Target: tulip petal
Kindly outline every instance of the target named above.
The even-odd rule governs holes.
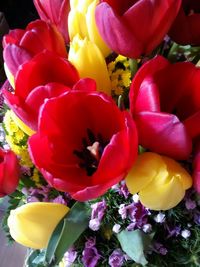
[[[146,153],[142,154],[141,154],[126,177],[126,184],[131,194],[133,194],[137,193],[147,187],[152,181],[152,180],[160,174],[163,178],[167,178],[168,174],[166,167],[162,159],[162,157],[157,154],[149,152]]]
[[[8,228],[9,226],[11,236],[19,243],[25,246],[36,249],[41,249],[47,247],[48,242],[54,229],[62,218],[70,209],[66,206],[61,204],[53,203],[35,202],[37,203],[29,203],[22,206],[14,210],[12,210],[8,219]]]
[[[175,178],[170,179],[168,183],[162,184],[162,185],[157,183],[157,180],[159,180],[159,177],[155,177],[153,181],[146,187],[140,191],[139,196],[141,203],[146,207],[153,210],[167,210],[172,208],[176,206],[183,198],[185,194],[185,191],[181,182],[179,179]]]
[[[19,68],[19,66],[28,61],[31,59],[31,54],[29,53],[24,49],[18,47],[17,45],[13,44],[8,44],[4,49],[3,54],[4,60],[7,67],[12,74],[13,75],[15,76]]]
[[[101,52],[97,46],[93,43],[92,42],[87,40],[88,39],[81,40],[79,36],[77,35],[73,40],[70,47],[69,56],[68,58],[71,63],[75,66],[78,71],[81,78],[85,78],[87,77],[91,78],[95,80],[97,84],[97,89],[110,95],[111,91],[111,82],[109,77],[106,63],[104,58]]]
[[[178,119],[175,115],[164,113],[157,113],[144,111],[137,114],[135,116],[136,123],[138,127],[139,137],[139,141],[142,146],[158,153],[167,155],[176,159],[187,159],[191,152],[192,146],[191,139],[187,131],[182,123]],[[156,136],[156,142],[154,141]]]

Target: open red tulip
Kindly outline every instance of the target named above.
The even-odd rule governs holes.
[[[162,40],[168,31],[180,8],[181,0],[158,0],[154,1],[150,0],[117,0],[102,0],[96,8],[96,21],[100,34],[109,47],[114,51],[125,56],[132,58],[137,58],[143,54],[149,54]]]
[[[40,107],[43,103],[46,98],[55,97],[71,89],[79,79],[79,76],[76,70],[70,62],[63,58],[59,57],[52,53],[47,51],[42,52],[34,57],[29,61],[21,66],[16,75],[15,83],[16,87],[14,93],[9,92],[5,89],[3,90],[5,99],[8,105],[21,120],[28,126],[33,130],[37,130],[38,122],[38,115]]]
[[[93,88],[88,84],[90,91],[72,90],[55,98],[50,99],[46,101],[40,110],[38,132],[29,138],[29,151],[34,162],[50,185],[54,187],[58,190],[70,193],[75,200],[84,201],[96,198],[102,195],[113,185],[117,183],[124,178],[131,167],[137,155],[137,134],[135,125],[130,115],[127,111],[120,111],[111,98],[102,93],[96,92],[92,92]]]
[[[63,57],[67,57],[67,52],[65,46],[64,40],[61,34],[57,31],[56,27],[45,22],[40,20],[36,20],[28,24],[25,30],[19,29],[11,30],[8,34],[4,36],[3,40],[4,52],[3,51],[4,60],[10,72],[15,76],[18,69],[20,65],[30,60],[31,58],[44,50],[47,50],[53,52],[59,56]]]
[[[200,22],[200,1],[196,0],[182,0],[182,4],[179,12],[170,30],[169,34],[172,39],[176,42],[183,45],[189,44],[194,45],[200,45],[200,26],[199,28]]]
[[[187,159],[191,152],[193,140],[200,136],[200,126],[199,122],[200,118],[200,93],[199,89],[200,79],[200,69],[191,63],[185,62],[172,64],[167,60],[160,56],[159,56],[145,63],[137,73],[132,82],[130,93],[130,97],[131,111],[137,125],[139,136],[139,143],[150,150],[158,153],[167,155],[176,159]]]

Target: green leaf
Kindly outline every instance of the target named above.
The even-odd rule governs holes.
[[[121,245],[123,251],[133,260],[137,263],[138,263],[144,266],[145,265],[148,263],[144,255],[144,250],[147,249],[147,248],[151,242],[151,238],[150,236],[145,234],[141,231],[140,230],[130,231],[124,230],[117,234],[117,237]]]
[[[89,216],[91,212],[91,211],[87,203],[76,202],[71,209],[66,215],[60,222],[57,226],[55,230],[52,235],[47,248],[45,259],[47,263],[51,266],[55,266],[57,264],[62,260],[63,256],[68,249],[69,249],[85,230],[88,226],[89,222]]]
[[[44,251],[36,250],[31,250],[31,251],[25,263],[25,266],[28,267],[46,267],[47,265],[45,264],[44,257],[45,256]]]

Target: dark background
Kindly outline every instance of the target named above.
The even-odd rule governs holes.
[[[11,29],[18,28],[25,28],[28,23],[33,20],[37,18],[38,18],[38,16],[32,0],[0,0],[0,12],[3,12],[5,16],[9,26]]]
[[[36,10],[33,3],[33,0],[0,0],[0,88],[2,87],[1,86],[4,82],[6,78],[4,71],[3,63],[2,48],[2,39],[5,34],[8,33],[9,29],[13,29],[18,28],[24,29],[27,25],[30,22],[38,18],[39,18]]]

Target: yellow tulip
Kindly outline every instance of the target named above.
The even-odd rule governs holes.
[[[63,204],[53,203],[36,202],[34,203],[29,203],[22,206],[14,210],[12,210],[8,218],[8,224],[10,231],[11,235],[15,241],[23,245],[31,248],[38,249],[46,248],[49,240],[55,228],[59,222],[69,210],[69,208]]]
[[[104,57],[108,56],[111,51],[110,49],[105,43],[99,33],[98,29],[96,25],[95,16],[95,9],[97,5],[99,2],[99,0],[71,0],[70,5],[71,9],[68,16],[68,24],[70,40],[74,40],[72,39],[78,34],[80,35],[83,40],[86,37],[91,41],[95,43],[101,51]]]
[[[92,78],[96,81],[97,85],[97,89],[98,91],[102,91],[110,95],[111,91],[111,83],[108,72],[107,66],[104,58],[101,52],[97,46],[86,38],[85,39],[81,39],[79,35],[76,35],[71,43],[68,58],[71,63],[75,66],[78,71],[81,78],[85,78],[87,77]]]
[[[132,194],[139,193],[139,197],[142,204],[146,207],[153,210],[166,210],[170,209],[174,207],[183,199],[185,194],[185,190],[189,189],[192,185],[192,179],[189,173],[177,162],[173,159],[150,152],[146,152],[138,156],[138,158],[136,162],[129,173],[126,178],[126,183],[129,190]]]
[[[11,112],[11,116],[14,121],[19,128],[25,133],[30,136],[34,134],[36,132],[34,131],[25,124],[24,124],[22,120],[20,120],[18,116],[12,111]]]

